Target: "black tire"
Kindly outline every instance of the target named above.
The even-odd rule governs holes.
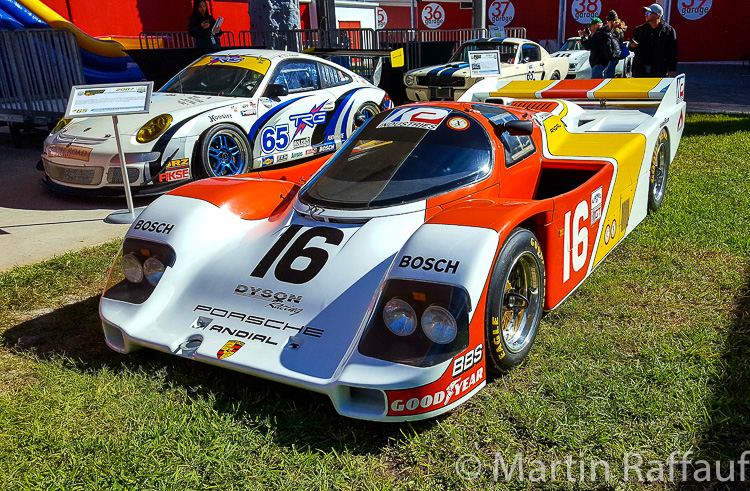
[[[381,112],[377,104],[370,102],[365,102],[360,106],[359,110],[355,113],[353,123],[352,131],[360,126],[356,123],[359,116],[364,116],[364,123],[370,119]]]
[[[198,153],[194,159],[194,175],[201,177],[210,177],[231,176],[246,173],[252,166],[252,151],[251,146],[243,131],[233,125],[224,123],[211,127],[202,137],[198,145]]]
[[[666,128],[662,128],[653,151],[650,172],[648,199],[648,208],[650,212],[655,212],[661,208],[664,199],[670,161],[670,145],[668,133]]]
[[[557,71],[555,71],[551,74],[550,79],[551,80],[560,80],[560,73]]]
[[[503,245],[493,268],[488,294],[485,328],[487,351],[487,368],[489,372],[497,374],[505,372],[521,363],[533,345],[543,313],[546,284],[546,272],[544,260],[538,241],[531,231],[521,228],[517,228],[512,231]]]

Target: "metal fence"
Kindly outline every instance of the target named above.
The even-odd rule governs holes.
[[[139,36],[140,49],[179,48],[194,48],[194,40],[187,31],[151,31],[149,32],[141,32]],[[223,33],[218,39],[222,47],[231,47],[237,45],[234,33],[231,31],[223,31]]]
[[[254,30],[240,31],[238,35],[239,43],[235,43],[234,33],[226,30],[221,39],[223,47],[258,47],[301,52],[311,48],[324,48],[361,50],[384,49],[391,50],[403,48],[405,53],[405,69],[411,69],[421,67],[421,43],[441,41],[454,42],[458,45],[471,39],[491,37],[491,33],[486,29],[425,30],[407,29],[393,29],[377,30],[361,28],[327,30],[319,29],[299,29],[283,31],[271,30]],[[139,35],[142,49],[163,48],[179,48],[192,47],[193,42],[187,32],[162,31],[164,32],[144,32]],[[505,27],[504,32],[505,37],[526,37],[526,28]]]
[[[0,31],[0,120],[19,123],[49,124],[57,120],[64,114],[72,85],[84,84],[84,78],[79,47],[75,36],[67,30],[57,29],[27,29],[12,31]]]

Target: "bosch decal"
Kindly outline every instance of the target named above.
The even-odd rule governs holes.
[[[437,272],[455,274],[459,266],[460,262],[446,259],[438,259],[430,257],[426,258],[419,256],[413,257],[405,254],[398,263],[398,267],[403,268],[421,269],[427,271],[433,270]]]
[[[134,226],[134,230],[141,230],[145,231],[158,233],[162,234],[170,234],[175,225],[164,222],[162,222],[143,220],[138,220]]]
[[[335,144],[325,144],[317,147],[316,148],[317,152],[321,153],[325,152],[329,152],[335,150],[336,146]]]

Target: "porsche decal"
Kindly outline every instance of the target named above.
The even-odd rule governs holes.
[[[244,342],[234,340],[230,340],[220,349],[218,350],[217,354],[217,358],[221,360],[230,356],[237,352],[241,348],[244,346]]]

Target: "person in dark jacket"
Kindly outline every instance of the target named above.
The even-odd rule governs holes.
[[[627,29],[627,27],[625,23],[619,19],[617,12],[615,10],[611,10],[606,17],[607,24],[610,28],[612,34],[619,44],[621,51],[624,44],[624,34]],[[616,67],[620,60],[616,59],[610,61],[604,73],[604,78],[614,78],[616,75]],[[623,70],[626,68],[623,65]]]
[[[581,37],[581,44],[583,48],[589,50],[589,61],[591,68],[591,79],[599,79],[604,78],[604,72],[610,61],[606,51],[610,30],[609,25],[603,25],[601,19],[594,16],[584,30],[578,32]]]
[[[221,46],[218,38],[223,34],[219,28],[216,33],[213,30],[216,21],[210,14],[205,0],[194,0],[193,10],[188,20],[188,33],[195,39],[194,44],[196,48],[205,49],[220,49]]]
[[[653,4],[648,7],[643,7],[646,17],[646,23],[635,28],[632,40],[629,45],[629,49],[634,52],[633,77],[653,77],[658,78],[675,76],[678,58],[678,47],[676,31],[662,19],[663,9],[659,4]]]

